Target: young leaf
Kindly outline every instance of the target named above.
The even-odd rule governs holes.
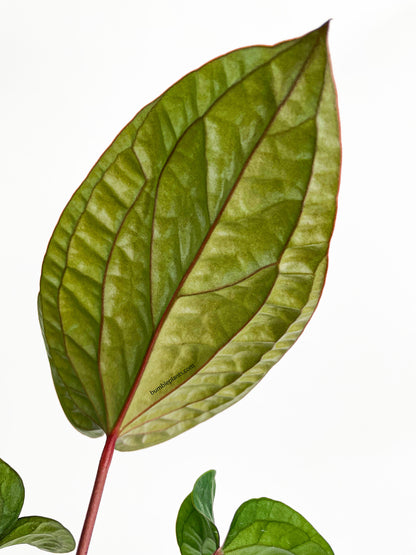
[[[271,555],[275,554],[294,555],[334,555],[331,548],[306,519],[286,505],[280,502],[265,498],[248,500],[237,511],[233,519],[229,532],[222,549],[223,555]]]
[[[6,534],[9,530],[13,528],[19,517],[24,501],[24,488],[23,483],[19,475],[6,463],[0,458],[0,537]]]
[[[106,151],[66,207],[51,238],[43,263],[39,301],[40,318],[57,392],[66,415],[75,427],[92,437],[103,433],[116,438],[118,450],[133,450],[162,442],[209,418],[243,397],[295,342],[309,320],[319,300],[326,273],[328,247],[334,224],[339,177],[340,151],[336,98],[326,46],[327,24],[301,38],[269,47],[257,46],[234,51],[185,76],[134,118]]]
[[[17,523],[13,529],[5,536],[0,539],[0,548],[21,544],[28,544],[36,547],[42,550],[55,553],[66,553],[75,549],[75,542],[70,532],[58,522],[52,519],[42,517],[32,516],[18,519]]]
[[[176,525],[176,535],[178,544],[182,555],[212,555],[219,546],[219,534],[214,522],[213,511],[213,502],[215,494],[215,471],[208,471],[197,480],[191,493],[184,501],[181,506],[178,515]]]
[[[47,518],[34,516],[18,518],[24,502],[24,487],[20,476],[6,463],[0,459],[0,549],[6,547],[23,543],[32,545],[44,550],[56,553],[66,553],[72,551],[75,547],[75,542],[70,532],[57,521]]]
[[[214,524],[213,508],[213,503],[215,496],[215,491],[216,487],[215,482],[215,471],[211,470],[202,475],[195,483],[192,494],[193,503],[197,511],[213,524]]]
[[[209,471],[200,477],[195,484],[193,491],[184,501],[179,511],[176,528],[177,540],[182,555],[330,555],[334,555],[329,545],[301,515],[283,503],[266,498],[252,499],[242,504],[235,514],[227,537],[223,546],[219,549],[219,535],[213,519],[213,503],[215,492],[215,471]],[[203,512],[197,509],[198,505],[204,507]]]

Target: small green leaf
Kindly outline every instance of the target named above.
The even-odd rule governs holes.
[[[35,516],[18,518],[22,508],[24,499],[24,487],[20,476],[0,458],[0,548],[26,543],[47,551],[58,553],[66,553],[72,551],[75,547],[75,542],[70,532],[57,521],[47,518]]]
[[[299,337],[316,307],[324,284],[329,243],[335,218],[340,166],[340,148],[337,104],[326,42],[328,23],[308,35],[275,45],[243,48],[219,57],[186,76],[139,113],[108,148],[66,207],[49,242],[42,269],[39,300],[39,314],[56,389],[67,417],[76,428],[91,437],[105,433],[117,438],[116,449],[135,450],[165,441],[220,412],[247,394]]]
[[[213,524],[214,524],[213,508],[213,502],[214,502],[216,486],[215,481],[215,475],[216,473],[213,469],[203,474],[195,483],[192,494],[194,506],[203,516]]]
[[[237,511],[232,522],[228,535],[222,548],[224,555],[305,555],[334,555],[332,549],[305,518],[283,503],[266,498],[248,500]]]
[[[212,555],[219,546],[219,534],[214,522],[213,511],[213,504],[215,493],[215,471],[211,470],[202,475],[196,482],[190,495],[185,499],[180,508],[176,524],[176,531],[177,541],[182,555]]]
[[[70,532],[57,521],[47,518],[35,516],[32,516],[19,519],[12,531],[0,539],[0,548],[21,544],[28,544],[36,547],[42,550],[57,553],[66,553],[75,549],[75,542]]]
[[[17,521],[23,505],[24,499],[24,488],[23,483],[19,475],[6,463],[0,458],[0,538],[10,530],[11,530]]]

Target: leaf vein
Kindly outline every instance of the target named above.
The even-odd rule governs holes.
[[[192,269],[223,212],[227,203],[232,195],[244,172],[249,160],[259,145],[274,121],[281,109],[285,104],[293,91],[310,60],[314,51],[318,45],[319,36],[313,48],[299,71],[286,96],[276,110],[274,115],[260,137],[246,161],[234,185],[231,190],[225,203],[219,212],[194,259],[183,277],[170,301],[160,322],[152,341],[149,346],[148,351],[131,390],[125,405],[120,415],[119,420],[116,426],[121,426],[122,420],[130,404],[137,389],[146,366],[151,352],[153,349],[159,333],[173,305],[177,299],[179,292]],[[282,257],[296,229],[300,219],[305,201],[307,197],[313,173],[314,163],[312,164],[308,182],[302,204],[296,220],[278,259],[275,264],[279,264]],[[178,388],[175,388],[166,395],[162,397],[152,405],[137,415],[128,422],[119,430],[120,432],[141,416],[141,415]],[[237,334],[241,331],[242,327],[198,370],[198,372],[221,350],[232,341]],[[243,328],[254,318],[267,301],[265,300],[244,325]],[[317,139],[315,135],[314,162],[316,155],[316,147]],[[323,85],[322,85],[317,111],[318,114]],[[274,284],[271,285],[267,299],[272,289]]]

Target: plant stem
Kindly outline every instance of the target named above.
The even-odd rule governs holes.
[[[79,542],[77,551],[77,555],[87,555],[94,526],[100,503],[106,479],[113,455],[117,434],[113,433],[108,436],[102,453],[90,501]]]

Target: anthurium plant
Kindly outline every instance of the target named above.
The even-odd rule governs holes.
[[[38,304],[40,320],[56,390],[66,416],[77,430],[91,437],[107,435],[77,553],[86,555],[113,452],[137,450],[166,441],[224,410],[248,393],[299,337],[317,306],[325,280],[329,242],[334,227],[340,168],[340,145],[337,103],[327,46],[328,23],[304,36],[272,46],[252,46],[227,53],[185,76],[143,109],[129,123],[106,150],[66,206],[51,237],[43,263]],[[213,487],[213,473],[198,480],[196,489],[182,507],[178,519],[178,540],[182,554],[329,554],[330,548],[298,514],[281,504],[265,499],[244,505],[237,513],[225,542],[221,549],[206,492]],[[200,547],[187,547],[191,521],[205,534]],[[286,534],[295,540],[276,541]],[[202,498],[196,494],[204,483]]]

